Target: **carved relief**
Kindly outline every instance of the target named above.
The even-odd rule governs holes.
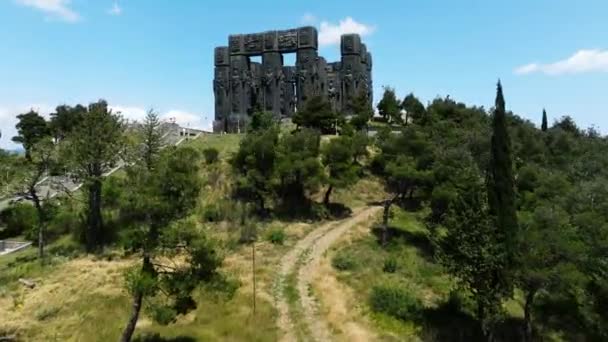
[[[279,49],[282,50],[290,50],[295,49],[297,48],[298,40],[298,34],[297,30],[293,29],[291,30],[279,31],[278,34],[278,41]]]
[[[244,47],[246,52],[253,53],[261,54],[263,46],[263,35],[261,34],[248,34],[244,36]]]
[[[372,57],[356,33],[341,36],[341,61],[329,63],[317,54],[318,34],[314,27],[302,27],[297,29],[228,36],[228,46],[215,48],[214,61],[215,69],[213,83],[213,89],[215,96],[215,117],[214,128],[231,131],[235,131],[237,122],[244,123],[255,108],[262,108],[273,113],[277,116],[292,116],[296,108],[301,108],[310,97],[320,95],[327,100],[335,111],[348,110],[350,103],[360,91],[366,92],[372,99]],[[283,66],[282,53],[293,53],[297,53],[296,66]],[[249,56],[262,56],[262,63],[253,62]]]

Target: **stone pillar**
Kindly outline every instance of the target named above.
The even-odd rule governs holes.
[[[291,66],[283,66],[283,80],[281,84],[280,102],[281,114],[286,117],[292,117],[294,113],[297,100],[296,95],[296,72],[295,67]]]
[[[318,55],[317,51],[318,45],[318,35],[315,27],[303,27],[298,29],[298,48],[296,54],[296,73],[297,71],[296,90],[298,99],[297,104],[297,108],[301,108],[307,100],[316,95],[320,95],[318,91],[319,87],[318,82]]]
[[[231,35],[229,38],[230,62],[230,82],[231,104],[230,113],[228,121],[229,131],[234,132],[242,128],[247,115],[247,112],[251,98],[251,73],[249,69],[249,58],[245,54],[244,43],[244,39],[243,35]]]
[[[213,124],[214,132],[222,132],[227,130],[227,122],[230,112],[230,60],[228,47],[216,47],[214,53],[214,77],[213,86],[215,98],[215,119]]]
[[[280,117],[281,113],[281,88],[284,77],[283,74],[283,62],[281,53],[278,50],[278,35],[276,31],[264,32],[264,51],[262,55],[262,61],[263,69],[261,79],[263,89],[262,94],[263,109],[268,112],[272,112],[276,117]]]
[[[360,92],[364,82],[363,77],[366,72],[361,60],[362,60],[361,56],[362,46],[360,36],[357,34],[346,34],[341,36],[341,63],[342,93],[342,109],[346,114],[350,114],[350,106],[353,100]]]

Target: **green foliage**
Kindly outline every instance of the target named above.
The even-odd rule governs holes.
[[[393,257],[390,257],[386,259],[385,258],[382,270],[386,273],[395,273],[397,270],[398,266],[397,259]]]
[[[332,259],[332,266],[336,269],[342,271],[353,270],[356,266],[355,261],[351,255],[347,253],[341,252],[337,252]]]
[[[422,304],[417,297],[413,295],[408,289],[392,285],[377,285],[372,288],[370,296],[370,305],[373,311],[386,314],[405,321],[416,321],[420,319],[423,308]]]
[[[5,229],[0,231],[0,239],[9,238],[28,233],[36,228],[38,223],[36,210],[33,205],[26,203],[18,203],[4,210],[0,214],[0,221],[4,223]]]
[[[355,97],[350,105],[350,109],[349,112],[352,113],[352,117],[350,123],[355,129],[360,131],[367,127],[369,121],[373,116],[373,110],[372,105],[368,96],[365,92],[362,92]]]
[[[311,129],[303,129],[293,134],[284,135],[281,139],[277,148],[277,157],[276,174],[277,180],[275,190],[277,195],[284,205],[305,203],[306,199],[306,193],[315,191],[322,182],[324,177],[322,166],[319,160],[320,146],[320,137],[319,133]]]
[[[384,87],[384,92],[382,98],[379,102],[377,108],[381,116],[386,120],[390,122],[402,123],[401,110],[401,105],[395,94],[395,90],[390,87]]]
[[[267,235],[267,240],[276,245],[283,245],[284,242],[286,238],[286,235],[283,229],[279,228],[273,228],[268,231]]]
[[[322,134],[331,134],[336,132],[338,126],[343,120],[343,118],[332,110],[331,104],[318,95],[307,100],[302,109],[297,111],[291,120],[299,127],[303,127],[317,130]]]
[[[547,131],[548,127],[548,123],[547,114],[545,109],[543,109],[542,118],[541,126],[541,130],[544,132]]]
[[[515,198],[515,184],[514,184],[511,142],[507,127],[505,108],[505,103],[500,82],[497,86],[496,107],[493,114],[492,129],[493,128],[491,150],[490,167],[488,171],[487,178],[488,200],[489,212],[495,219],[496,228],[499,235],[499,243],[503,244],[505,258],[504,263],[505,271],[512,271],[508,269],[514,267],[513,263],[516,248],[516,241],[518,234],[518,229]],[[510,286],[507,280],[504,286]]]
[[[409,93],[403,100],[401,104],[401,108],[405,110],[407,116],[407,120],[419,124],[423,125],[428,123],[426,116],[426,110],[424,106],[416,96],[412,93]]]
[[[358,179],[358,166],[355,162],[355,152],[354,139],[348,136],[342,136],[333,139],[322,148],[322,162],[328,172],[327,179],[329,186],[324,199],[325,204],[329,203],[331,191],[335,188],[346,188],[354,184]]]
[[[252,116],[251,121],[249,125],[248,132],[257,132],[266,130],[272,127],[278,123],[274,116],[273,112],[255,112]]]
[[[45,119],[36,112],[31,110],[27,113],[17,115],[18,122],[16,126],[18,135],[12,138],[12,141],[22,144],[25,151],[26,159],[30,159],[31,150],[34,146],[37,143],[44,139],[49,137],[51,133],[49,126]]]
[[[272,194],[272,181],[275,171],[277,155],[276,151],[279,140],[279,129],[275,124],[267,129],[254,130],[247,133],[246,137],[242,140],[236,153],[231,160],[232,167],[236,175],[234,195],[238,199],[248,202],[257,203],[259,211],[265,209],[266,198]]]
[[[125,147],[124,130],[121,117],[112,112],[105,101],[101,100],[98,102],[90,104],[80,123],[72,132],[63,147],[64,159],[68,161],[68,165],[76,177],[85,184],[83,188],[85,192],[87,201],[86,210],[87,221],[86,238],[87,251],[95,251],[109,239],[104,234],[102,218],[102,205],[101,201],[103,181],[102,177],[105,172],[116,166]]]
[[[83,118],[83,116],[87,109],[81,105],[77,105],[73,107],[66,105],[61,105],[56,107],[55,112],[50,114],[50,127],[55,140],[60,141],[64,139],[79,125]]]
[[[215,163],[219,161],[219,152],[217,149],[213,148],[208,148],[203,150],[203,155],[205,159],[205,162],[210,165]]]

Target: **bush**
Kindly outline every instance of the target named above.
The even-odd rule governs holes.
[[[332,266],[337,269],[343,271],[347,270],[351,270],[355,268],[355,262],[350,254],[342,253],[340,252],[336,254],[332,260]]]
[[[420,315],[423,308],[421,302],[406,289],[398,287],[386,285],[381,285],[379,286],[373,286],[370,298],[370,304],[373,311],[383,313],[405,321],[416,320],[420,318]]]
[[[6,209],[0,213],[0,221],[4,223],[5,229],[0,231],[0,239],[8,238],[29,233],[35,229],[37,225],[37,213],[33,205],[26,203],[18,203]]]
[[[202,211],[203,220],[206,222],[217,222],[222,220],[222,214],[220,209],[217,205],[213,204],[208,204],[203,207],[203,213]]]
[[[267,235],[267,240],[276,245],[281,245],[284,243],[285,237],[286,239],[285,234],[283,230],[279,228],[274,228],[269,231]]]
[[[390,257],[384,261],[383,270],[383,272],[388,273],[395,273],[397,269],[397,261],[394,257]]]
[[[217,149],[213,148],[208,148],[202,151],[205,159],[206,164],[212,164],[216,163],[219,159],[219,152]]]

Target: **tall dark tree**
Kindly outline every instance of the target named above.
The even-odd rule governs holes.
[[[188,147],[167,149],[152,169],[148,169],[146,161],[129,166],[126,186],[131,190],[126,192],[121,214],[128,229],[128,235],[125,239],[127,250],[141,256],[141,265],[133,269],[127,276],[128,286],[133,298],[131,314],[120,340],[126,342],[130,341],[135,329],[145,297],[146,298],[156,297],[151,309],[154,319],[163,325],[173,322],[178,314],[184,314],[197,307],[191,293],[202,282],[210,282],[218,276],[217,269],[222,262],[213,242],[204,233],[193,228],[191,222],[181,221],[195,205],[201,188],[201,181],[198,175],[200,154]],[[171,258],[179,258],[180,262],[171,262]]]
[[[82,121],[74,130],[70,137],[70,141],[65,147],[66,158],[71,163],[76,177],[84,183],[83,187],[85,191],[87,200],[86,212],[87,218],[86,241],[87,251],[92,252],[102,246],[105,241],[103,233],[103,222],[101,213],[102,205],[101,199],[104,174],[120,163],[120,156],[125,147],[124,128],[121,117],[111,111],[105,101],[101,100],[95,103],[90,104],[87,111],[84,115]]]
[[[400,103],[396,96],[394,88],[389,87],[385,87],[382,99],[380,101],[377,106],[378,111],[383,118],[388,121],[398,123],[402,122],[401,113],[401,108]]]
[[[355,163],[355,152],[353,142],[353,138],[349,136],[341,136],[334,139],[322,147],[322,159],[323,165],[327,168],[328,176],[327,180],[328,186],[324,196],[324,204],[328,206],[331,194],[334,188],[347,188],[356,182],[358,178],[358,164]]]
[[[299,109],[292,119],[295,124],[299,127],[311,128],[319,131],[323,134],[328,134],[335,133],[342,119],[332,108],[330,103],[326,101],[320,96],[316,96],[311,98],[304,104],[304,108]]]
[[[152,170],[162,147],[162,140],[161,123],[158,114],[152,110],[149,110],[144,121],[141,141],[143,149],[142,150],[142,157],[148,170]]]
[[[31,158],[30,154],[33,147],[36,143],[49,136],[51,132],[48,124],[46,120],[36,112],[31,110],[27,113],[17,115],[18,122],[16,125],[18,135],[12,138],[12,141],[22,144],[25,151],[25,155],[27,159]]]
[[[83,116],[86,111],[86,107],[79,105],[73,107],[66,105],[61,105],[56,107],[55,112],[50,114],[50,125],[54,138],[58,141],[65,139],[81,121]]]
[[[412,93],[409,93],[403,100],[401,104],[402,109],[404,109],[406,113],[406,123],[411,120],[412,122],[421,124],[425,123],[425,118],[426,110],[424,106],[416,96]]]
[[[504,245],[505,265],[505,271],[510,271],[514,266],[514,255],[517,248],[518,224],[517,225],[515,185],[514,182],[511,143],[508,131],[504,97],[501,84],[498,81],[496,100],[492,121],[491,151],[489,169],[487,175],[487,184],[489,212],[494,218],[495,223],[498,230],[501,235],[501,239]],[[504,286],[511,287],[510,280],[506,279]]]
[[[350,112],[352,113],[352,117],[349,123],[357,130],[362,130],[366,128],[369,120],[373,117],[373,108],[368,95],[364,92],[362,92],[355,97],[350,105]]]
[[[546,110],[543,108],[542,118],[541,129],[543,132],[547,131],[548,127],[548,123]]]
[[[235,179],[234,196],[241,201],[255,203],[258,209],[262,214],[266,209],[265,207],[267,198],[272,194],[272,184],[276,163],[276,149],[279,139],[279,127],[271,120],[264,119],[268,115],[261,113],[256,113],[253,118],[251,126],[245,137],[241,142],[238,150],[231,160],[231,164],[236,175]]]

